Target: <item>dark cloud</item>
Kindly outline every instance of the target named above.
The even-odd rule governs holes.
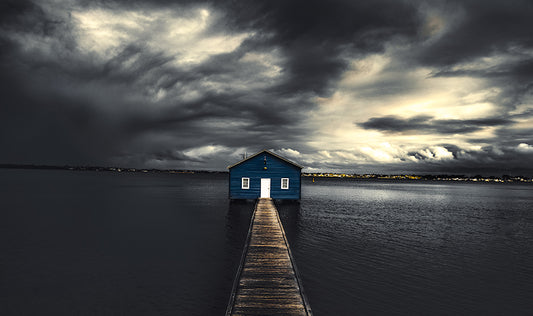
[[[266,38],[266,45],[274,45],[282,48],[287,59],[286,67],[287,77],[280,87],[284,93],[305,92],[311,91],[320,95],[327,95],[331,84],[345,70],[347,65],[345,57],[351,54],[364,54],[383,50],[384,43],[393,38],[415,34],[418,21],[416,17],[416,9],[407,2],[399,1],[332,1],[328,2],[318,1],[246,1],[245,3],[235,2],[222,9],[228,11],[227,19],[237,28],[248,27],[260,33],[273,35]]]
[[[18,142],[10,137],[3,137],[3,145],[11,153],[2,160],[30,161],[34,159],[59,162],[63,156],[68,161],[105,160],[116,151],[129,155],[128,145],[137,150],[145,144],[146,156],[150,157],[166,151],[152,144],[183,150],[200,142],[215,143],[230,146],[275,147],[293,143],[307,131],[297,123],[302,120],[302,113],[313,107],[310,97],[327,94],[331,85],[347,66],[343,53],[356,50],[380,50],[384,39],[413,32],[414,14],[409,5],[392,1],[379,1],[373,4],[337,2],[328,4],[316,1],[294,2],[228,2],[206,3],[224,13],[224,19],[210,33],[230,32],[248,29],[256,34],[231,53],[215,55],[189,70],[167,65],[174,59],[148,47],[141,42],[126,43],[118,52],[101,62],[97,58],[81,54],[76,43],[79,34],[73,32],[71,17],[44,10],[36,1],[8,1],[3,4],[2,11],[7,18],[2,20],[2,28],[8,31],[1,39],[13,49],[2,57],[3,98],[9,100],[4,107],[11,117],[19,117],[18,124],[4,124],[4,135],[39,133],[41,149],[32,155],[17,153],[19,147],[33,148],[32,137],[19,137]],[[245,53],[267,51],[273,48],[281,50],[283,57],[283,73],[277,84],[253,91],[231,91],[231,81],[245,85],[255,82],[258,69],[238,62]],[[155,1],[151,2],[106,2],[105,8],[114,10],[148,7],[174,8],[203,5],[199,3]],[[147,105],[150,94],[164,92],[181,87],[179,93]],[[42,41],[30,52],[8,34],[29,40]],[[246,122],[236,126],[216,126],[214,131],[207,122],[236,120]],[[226,83],[230,91],[202,87],[205,82]],[[180,95],[196,91],[201,95],[193,101],[180,101]],[[104,5],[98,2],[80,2],[86,10]],[[9,92],[9,83],[15,79],[16,93]],[[253,9],[244,11],[242,5]],[[9,60],[19,61],[13,65]]]
[[[532,144],[533,142],[533,128],[513,128],[503,128],[496,131],[496,137],[497,143],[506,146],[515,146],[521,143]],[[494,142],[494,140],[491,141]]]
[[[533,42],[529,30],[533,28],[533,2],[526,0],[513,0],[504,2],[496,1],[436,1],[426,10],[442,16],[447,22],[442,34],[436,39],[424,42],[415,51],[411,51],[409,56],[405,56],[408,60],[434,69],[433,75],[444,77],[467,77],[480,78],[487,81],[487,85],[498,89],[502,92],[491,100],[503,108],[511,110],[523,103],[525,97],[530,97],[533,90],[533,60],[531,53]]]
[[[0,125],[0,143],[2,147],[2,160],[20,163],[71,164],[84,164],[105,162],[107,158],[115,153],[118,146],[117,139],[122,138],[111,122],[100,114],[92,105],[83,100],[70,98],[64,95],[59,95],[52,91],[41,92],[37,94],[30,93],[26,90],[21,90],[16,81],[11,83],[4,82],[2,86],[2,95],[7,98],[3,101],[1,114],[4,119]],[[71,105],[75,103],[75,108]]]
[[[478,131],[486,127],[505,126],[514,122],[512,120],[503,118],[489,118],[462,120],[454,119],[440,120],[430,116],[426,116],[422,115],[409,118],[403,118],[396,116],[376,117],[362,123],[357,123],[358,126],[367,129],[378,130],[383,132],[398,133],[427,134],[433,133],[442,134],[464,134]]]
[[[527,0],[516,0],[506,1],[490,0],[488,1],[433,1],[430,7],[441,13],[451,22],[446,32],[441,38],[422,49],[417,57],[419,61],[427,65],[447,66],[467,61],[480,57],[489,56],[495,53],[507,52],[517,48],[533,48],[533,42],[529,30],[533,28],[533,21],[531,17],[533,13],[533,4]]]
[[[290,148],[311,156],[317,149],[309,144],[315,132],[307,121],[317,108],[316,97],[329,98],[353,59],[384,52],[395,42],[410,48],[395,57],[395,75],[361,87],[358,96],[368,98],[382,98],[385,94],[396,95],[419,88],[416,84],[402,79],[402,73],[420,65],[431,68],[433,76],[458,76],[484,78],[501,92],[490,101],[504,108],[502,116],[471,120],[442,120],[428,116],[404,118],[392,116],[374,117],[356,126],[388,133],[465,134],[496,126],[496,139],[483,140],[508,150],[502,157],[497,150],[487,151],[491,161],[506,161],[520,165],[528,150],[512,151],[520,143],[533,144],[529,132],[511,125],[515,122],[532,117],[528,109],[512,114],[508,113],[531,98],[533,84],[532,63],[528,51],[533,45],[530,35],[532,7],[529,1],[436,1],[428,2],[387,0],[371,1],[167,1],[73,1],[68,8],[52,2],[7,0],[0,3],[0,96],[2,100],[0,120],[0,162],[13,163],[84,164],[110,164],[141,166],[223,168],[237,151]],[[245,39],[234,49],[213,54],[193,64],[180,63],[180,53],[168,53],[168,46],[151,45],[152,38],[161,34],[161,24],[145,24],[137,37],[128,38],[129,29],[120,29],[124,36],[114,38],[115,48],[101,55],[90,50],[99,42],[82,45],[83,33],[77,26],[75,11],[80,12],[101,8],[124,18],[127,10],[170,12],[186,17],[194,8],[212,8],[215,22],[201,36],[228,37],[246,33]],[[449,24],[442,36],[429,40],[422,34],[427,22],[425,13],[438,12]],[[463,68],[461,63],[495,55],[504,61],[494,67]],[[460,148],[445,147],[454,154],[454,161],[467,161]],[[219,159],[192,149],[204,147],[225,157]],[[329,167],[343,166],[342,162],[326,161],[313,165]],[[488,157],[466,152],[473,160]],[[443,161],[436,166],[426,161],[426,166],[447,168]]]

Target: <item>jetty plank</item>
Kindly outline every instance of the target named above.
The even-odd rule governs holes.
[[[229,304],[226,312],[226,316],[233,315],[311,315],[311,310],[306,300],[292,257],[282,225],[272,199],[260,198],[256,205],[250,230],[239,270]]]

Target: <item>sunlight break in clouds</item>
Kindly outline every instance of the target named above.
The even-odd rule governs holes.
[[[520,143],[518,146],[518,151],[522,152],[529,153],[533,152],[533,146],[525,143]]]
[[[184,154],[192,158],[202,158],[208,156],[212,156],[217,154],[223,151],[227,151],[230,149],[226,147],[219,145],[210,145],[206,146],[198,147],[184,151]]]
[[[316,138],[329,150],[340,150],[339,146],[357,148],[372,161],[393,162],[403,158],[408,158],[399,146],[418,152],[427,159],[450,159],[454,156],[440,145],[444,143],[453,143],[468,148],[470,137],[487,138],[494,136],[494,130],[489,127],[461,135],[430,133],[414,129],[411,133],[389,134],[362,129],[357,124],[375,118],[393,116],[408,118],[422,116],[439,120],[469,120],[490,117],[497,112],[498,106],[491,102],[501,92],[487,84],[484,79],[457,76],[451,77],[432,77],[432,68],[413,67],[407,70],[402,64],[403,50],[408,48],[396,47],[383,54],[376,54],[353,60],[350,68],[340,80],[336,91],[331,97],[316,99],[319,107],[312,117],[316,128]],[[376,148],[374,144],[385,143],[395,148],[394,152],[384,148]]]
[[[140,9],[136,10],[107,10],[99,8],[85,11],[76,11],[71,14],[77,23],[80,48],[87,53],[95,53],[101,58],[105,59],[118,53],[126,44],[137,43],[148,46],[152,51],[162,51],[167,56],[174,57],[175,66],[188,66],[197,64],[214,55],[233,51],[241,44],[243,40],[251,35],[250,33],[232,34],[217,33],[209,27],[219,18],[206,8],[197,8],[177,10]]]
[[[302,156],[300,152],[296,150],[289,148],[283,148],[279,150],[271,149],[269,150],[277,154],[287,158],[293,159],[297,159],[302,158]]]

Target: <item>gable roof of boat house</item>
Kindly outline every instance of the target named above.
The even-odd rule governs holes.
[[[256,199],[262,197],[268,197],[281,200],[297,200],[301,199],[301,170],[303,167],[285,158],[266,150],[263,150],[255,154],[228,167],[229,171],[229,199]]]

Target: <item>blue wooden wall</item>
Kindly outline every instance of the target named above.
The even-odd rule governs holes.
[[[261,178],[271,178],[271,187],[270,196],[274,199],[284,199],[299,200],[301,196],[301,170],[300,168],[272,155],[267,152],[264,152],[230,168],[229,177],[229,195],[230,199],[255,199],[260,197],[260,186]],[[250,178],[250,188],[246,190],[241,188],[241,177],[246,177]],[[289,178],[289,189],[281,189],[281,178]],[[266,155],[266,164],[263,162]],[[263,169],[266,165],[267,169]]]

